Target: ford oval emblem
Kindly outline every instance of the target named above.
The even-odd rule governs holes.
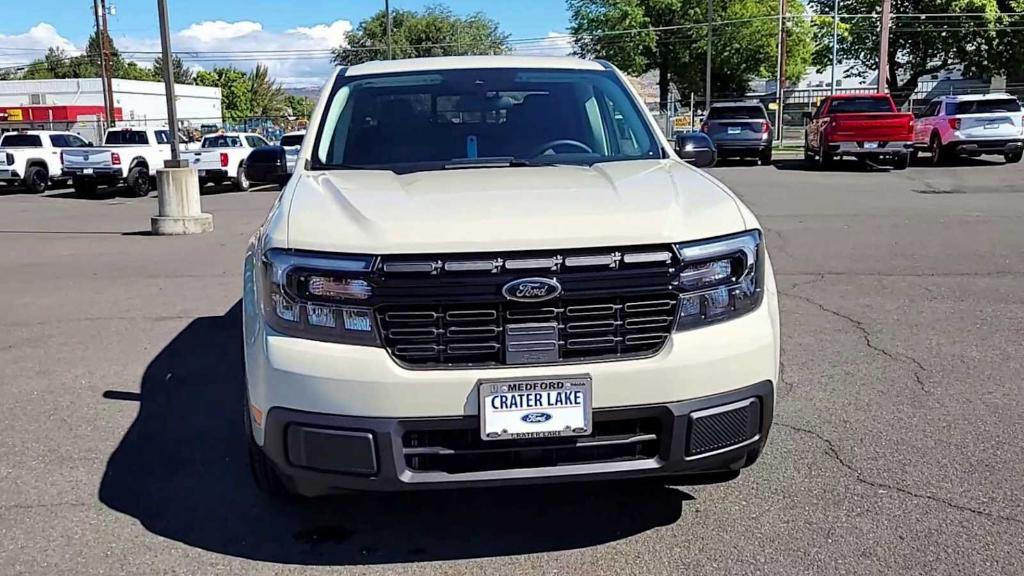
[[[552,415],[548,413],[544,412],[531,412],[533,413],[528,413],[522,416],[521,420],[525,423],[533,424],[546,422],[552,419]]]
[[[538,302],[554,298],[561,294],[562,288],[556,280],[544,278],[527,278],[517,280],[510,282],[503,287],[502,292],[505,297],[510,300],[524,302]]]

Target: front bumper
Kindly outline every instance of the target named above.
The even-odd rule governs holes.
[[[478,418],[474,416],[427,419],[374,418],[347,417],[274,408],[266,416],[264,450],[285,482],[294,492],[312,497],[350,490],[393,491],[492,486],[707,474],[735,471],[754,463],[763,447],[773,420],[774,384],[769,380],[732,391],[680,402],[594,411],[595,437],[556,443],[549,441],[481,441],[478,436]],[[602,435],[601,430],[621,432],[635,428],[636,434]]]
[[[847,156],[861,158],[882,158],[887,157],[891,158],[909,154],[913,149],[913,142],[907,141],[876,142],[877,146],[873,148],[867,147],[867,142],[862,141],[830,142],[827,149],[834,157]]]
[[[972,139],[970,140],[959,140],[950,142],[948,146],[952,150],[958,154],[967,155],[994,154],[1011,154],[1024,149],[1024,139]]]
[[[229,175],[226,169],[202,169],[198,171],[198,177],[200,178],[212,180],[217,179],[223,180],[228,179]]]

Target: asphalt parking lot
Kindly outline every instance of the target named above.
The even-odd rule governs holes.
[[[146,236],[156,198],[80,199],[63,190],[36,197],[0,187],[0,562],[1,574],[336,574],[1000,574],[1024,574],[1024,267],[1024,167],[980,160],[942,168],[915,167],[903,172],[865,171],[851,164],[831,173],[805,172],[795,160],[780,160],[772,168],[735,163],[711,170],[745,199],[764,224],[782,296],[784,372],[771,439],[759,463],[729,485],[668,488],[629,484],[346,498],[284,505],[262,499],[249,480],[243,441],[239,299],[241,261],[246,242],[277,196],[271,191],[208,193],[203,208],[215,215],[215,232],[197,237],[163,238]]]

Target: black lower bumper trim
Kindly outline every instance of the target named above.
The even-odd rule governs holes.
[[[579,446],[558,441],[528,445],[467,440],[463,443],[409,442],[410,433],[425,437],[478,437],[478,417],[414,419],[364,418],[313,413],[276,407],[267,411],[264,450],[283,480],[295,493],[316,496],[348,491],[396,491],[694,475],[736,471],[755,461],[767,438],[773,418],[774,386],[767,380],[735,391],[669,404],[594,410],[595,438],[581,439]],[[702,415],[715,414],[718,407],[738,418],[733,405],[743,406],[742,421],[708,420],[715,428],[696,428]],[[640,430],[627,434],[624,424],[635,421]],[[602,421],[607,434],[601,437]],[[546,460],[561,454],[561,460]]]
[[[1016,140],[1000,140],[986,141],[980,140],[978,141],[959,141],[951,143],[950,147],[958,153],[967,155],[972,154],[1011,154],[1024,149],[1024,141]]]

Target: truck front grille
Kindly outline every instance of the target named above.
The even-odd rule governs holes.
[[[517,337],[516,347],[528,353],[531,346],[539,353],[556,350],[558,362],[577,362],[653,355],[661,349],[671,333],[678,297],[673,292],[635,296],[573,299],[564,298],[532,304],[510,302],[489,304],[417,306],[413,305],[380,306],[377,312],[385,345],[396,360],[411,367],[452,366],[484,366],[537,363],[523,360],[509,361],[506,343],[509,328],[526,330],[525,337]],[[536,340],[530,341],[530,327],[553,328],[537,332]]]

